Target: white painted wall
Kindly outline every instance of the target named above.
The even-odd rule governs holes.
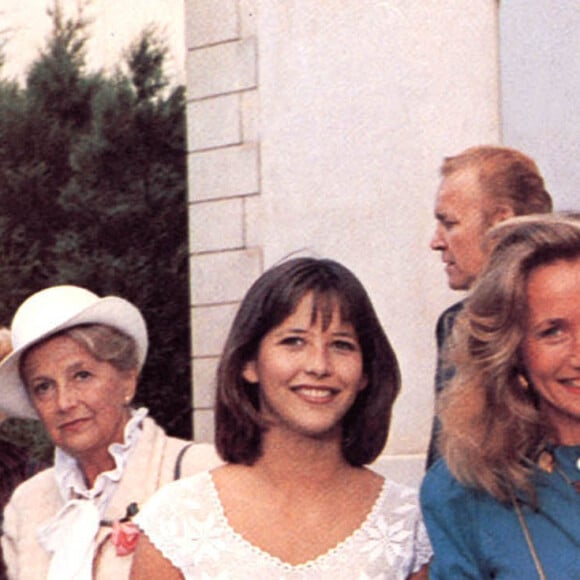
[[[558,2],[551,0],[511,0],[501,3],[501,63],[503,136],[505,144],[524,150],[536,159],[545,177],[548,188],[554,198],[557,210],[580,210],[580,162],[580,110],[578,103],[580,92],[580,4],[576,1]]]
[[[438,313],[459,297],[448,290],[440,259],[428,247],[434,224],[432,210],[441,159],[474,144],[499,142],[497,11],[496,0],[384,0],[285,0],[187,0],[189,41],[190,178],[194,312],[194,389],[198,404],[196,434],[207,438],[211,432],[209,405],[212,373],[227,321],[255,275],[292,252],[303,251],[337,259],[352,269],[365,284],[401,362],[404,389],[397,404],[387,452],[406,481],[420,478],[433,412],[434,326]],[[380,471],[389,472],[389,459],[381,461]]]
[[[471,143],[497,139],[496,63],[494,50],[484,54],[479,48],[495,39],[493,2],[473,2],[458,23],[457,2],[314,2],[307,0],[287,2],[283,11],[278,3],[262,2],[259,11],[259,86],[262,120],[260,132],[262,167],[262,190],[253,207],[249,244],[264,248],[265,267],[301,247],[342,261],[359,275],[367,287],[396,350],[403,368],[404,390],[396,410],[390,446],[392,453],[423,452],[432,415],[430,395],[434,360],[432,335],[435,318],[449,299],[443,291],[445,282],[440,266],[427,247],[432,228],[432,203],[441,156]]]

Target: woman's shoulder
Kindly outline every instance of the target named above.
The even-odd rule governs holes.
[[[387,505],[390,504],[408,505],[412,506],[418,504],[418,490],[414,487],[386,478],[383,479],[381,494],[379,497],[380,502]]]
[[[213,488],[211,476],[210,472],[206,470],[191,476],[186,477],[171,482],[158,489],[146,502],[143,509],[143,513],[148,514],[160,510],[164,510],[170,505],[172,512],[178,513],[180,512],[173,507],[185,505],[189,506],[201,502],[206,501]]]
[[[218,519],[219,510],[210,472],[205,471],[193,476],[174,481],[159,489],[153,496],[148,499],[134,519],[134,521],[154,545],[159,550],[177,566],[182,566],[183,553],[187,552],[187,545],[208,527],[213,528]]]
[[[383,480],[381,490],[370,513],[369,513],[365,523],[366,526],[381,526],[385,520],[390,525],[399,525],[410,530],[414,528],[417,521],[421,519],[418,495],[418,491],[414,488],[385,478]]]
[[[190,476],[213,469],[223,464],[223,460],[219,456],[214,445],[209,443],[199,442],[183,442],[179,440],[181,446],[178,454],[176,458],[176,466],[179,472],[175,474],[177,478]]]
[[[25,501],[29,496],[33,495],[36,501],[38,499],[38,493],[49,493],[54,490],[55,495],[58,495],[58,489],[56,484],[54,468],[52,466],[37,473],[31,477],[25,480],[17,486],[12,497],[11,501]]]
[[[428,511],[437,511],[456,510],[467,513],[471,507],[485,503],[495,503],[492,497],[484,491],[465,485],[456,479],[443,459],[439,459],[427,472],[420,487],[420,501],[424,514]]]
[[[205,470],[195,474],[181,478],[172,482],[160,489],[157,493],[159,493],[164,490],[164,494],[181,494],[179,495],[197,494],[201,490],[210,488],[212,480],[210,470]]]
[[[223,463],[212,443],[198,442],[167,435],[162,427],[149,417],[145,417],[143,424],[144,433],[141,444],[148,448],[159,446],[165,463],[174,469],[176,478],[193,475],[202,471],[211,469]]]
[[[361,529],[364,533],[361,537],[363,544],[362,552],[370,551],[379,553],[379,547],[375,545],[376,540],[380,539],[381,550],[398,554],[398,566],[408,574],[416,571],[429,562],[432,556],[432,549],[422,519],[417,489],[385,478],[381,492],[372,510]]]
[[[424,544],[428,556],[430,556],[430,547],[423,528],[422,519],[418,496],[418,490],[408,486],[385,478],[379,497],[362,527],[372,537],[387,531],[386,542],[398,545],[401,550],[409,550],[413,551],[418,547],[417,543]],[[418,538],[417,534],[422,537]]]
[[[421,495],[423,495],[425,491],[434,490],[438,492],[452,491],[456,493],[460,493],[468,490],[453,476],[444,459],[438,459],[427,472],[426,472],[420,487]]]

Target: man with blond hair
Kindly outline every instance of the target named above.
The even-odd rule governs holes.
[[[440,252],[450,288],[454,290],[466,291],[473,285],[483,265],[485,258],[482,242],[485,233],[496,224],[513,216],[547,213],[552,211],[552,198],[545,188],[544,181],[534,160],[517,150],[500,146],[485,145],[472,147],[455,156],[445,158],[440,170],[442,179],[436,195],[435,206],[436,230],[430,244],[432,250]],[[453,374],[453,368],[445,364],[445,344],[451,333],[455,319],[464,304],[461,300],[444,311],[438,320],[436,328],[437,349],[438,353],[435,380],[435,393],[437,398]],[[435,416],[427,460],[427,468],[438,458],[437,445],[438,421]]]

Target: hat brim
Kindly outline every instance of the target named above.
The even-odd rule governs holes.
[[[138,363],[138,371],[142,368],[147,354],[148,342],[146,323],[139,310],[131,303],[121,298],[113,296],[108,296],[100,299],[80,312],[29,342],[18,347],[0,363],[0,387],[2,391],[2,399],[0,403],[0,409],[10,416],[22,418],[39,419],[37,414],[29,398],[26,387],[20,376],[20,361],[23,354],[33,346],[66,329],[83,324],[101,324],[113,327],[133,338],[136,342]]]

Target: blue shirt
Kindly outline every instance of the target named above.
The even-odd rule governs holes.
[[[421,488],[421,502],[424,519],[435,554],[430,570],[430,579],[537,579],[538,575],[516,512],[511,504],[502,504],[485,492],[465,487],[455,480],[443,461],[439,460],[426,475]],[[538,499],[536,510],[527,502],[521,506],[531,537],[548,580],[580,580],[580,495],[558,470],[548,473],[537,469],[533,479]],[[580,446],[555,448],[556,463],[570,481],[580,480]]]

